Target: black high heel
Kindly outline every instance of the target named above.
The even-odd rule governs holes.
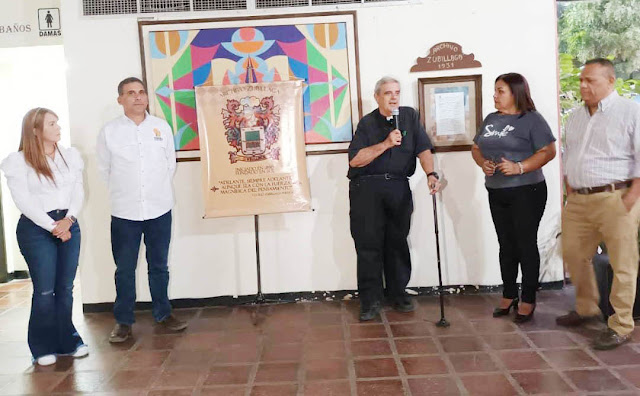
[[[532,310],[529,314],[525,315],[519,314],[516,307],[516,315],[513,321],[518,324],[519,324],[527,322],[531,320],[535,311],[536,306],[534,303],[533,306]]]
[[[513,307],[517,313],[517,309],[519,300],[518,298],[514,298],[511,302],[507,308],[495,308],[493,312],[493,317],[499,317],[508,315],[512,307]]]

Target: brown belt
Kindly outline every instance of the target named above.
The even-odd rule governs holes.
[[[603,192],[610,192],[621,189],[630,187],[632,185],[632,181],[628,180],[629,181],[624,181],[596,187],[590,187],[575,189],[574,190],[576,193],[585,195]]]

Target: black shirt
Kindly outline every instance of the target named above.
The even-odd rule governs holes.
[[[408,177],[414,174],[416,166],[416,158],[418,154],[433,147],[420,121],[418,113],[411,107],[399,107],[399,130],[403,133],[402,144],[387,150],[369,164],[363,167],[349,167],[347,178],[352,179],[365,175],[378,175],[387,173],[397,176],[404,176]],[[384,141],[395,126],[392,119],[388,120],[377,109],[362,118],[358,124],[355,134],[349,148],[349,161],[353,159],[361,149],[375,145]]]

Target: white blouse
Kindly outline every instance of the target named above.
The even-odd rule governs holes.
[[[67,216],[77,216],[82,207],[84,196],[82,171],[84,167],[83,161],[78,151],[74,148],[65,148],[58,146],[64,160],[57,151],[53,160],[47,156],[47,158],[55,180],[55,184],[43,175],[39,177],[35,171],[25,160],[23,152],[15,152],[6,157],[0,165],[0,169],[4,172],[13,200],[20,211],[24,215],[37,225],[49,231],[54,229],[54,220],[46,213],[58,209],[68,209]]]

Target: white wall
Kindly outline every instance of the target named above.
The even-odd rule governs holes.
[[[69,146],[69,121],[67,99],[66,64],[62,45],[50,46],[7,48],[0,48],[0,85],[3,93],[0,97],[0,109],[2,109],[2,122],[3,128],[0,134],[0,160],[4,159],[9,153],[17,151],[20,140],[23,116],[29,110],[36,107],[44,107],[53,110],[59,117],[59,124],[62,129],[61,145]],[[15,232],[20,213],[11,199],[9,190],[6,184],[6,179],[2,176],[2,202],[8,272],[28,270],[26,264],[19,250]]]
[[[514,71],[524,74],[529,80],[537,106],[557,135],[556,30],[555,1],[515,2],[511,0],[426,0],[421,4],[362,8],[358,10],[359,61],[364,113],[374,110],[373,89],[375,81],[383,75],[394,75],[402,81],[404,105],[417,106],[417,78],[429,76],[483,74],[483,114],[493,111],[493,80],[498,74]],[[84,303],[111,302],[115,297],[109,238],[109,207],[106,188],[98,179],[94,154],[96,136],[102,124],[120,113],[116,100],[116,85],[124,76],[142,75],[136,18],[83,18],[77,1],[63,0],[71,125],[71,139],[84,155],[87,166],[87,202],[80,219],[84,230],[81,256]],[[346,154],[307,157],[314,212],[260,216],[264,292],[274,292],[356,289],[355,252],[349,230],[347,164]],[[255,293],[255,259],[252,217],[203,220],[199,162],[179,163],[175,181],[177,203],[170,261],[171,273],[170,298],[192,298]],[[440,154],[436,156],[437,166],[449,183],[439,198],[438,211],[445,282],[450,284],[500,285],[497,241],[491,220],[481,172],[473,162],[469,152]],[[414,270],[410,286],[431,286],[437,284],[435,241],[431,199],[428,195],[424,174],[420,171],[410,180],[414,191],[415,208],[410,239]],[[483,63],[483,68],[429,73],[407,73],[417,58],[439,41],[456,41]],[[553,245],[555,232],[559,226],[560,182],[558,161],[554,160],[545,169],[549,191],[548,205],[541,227],[541,244]],[[551,270],[545,281],[562,279],[562,265],[556,254],[546,265]],[[138,271],[139,299],[149,301],[145,265]],[[198,18],[224,16],[219,13],[197,13]]]

